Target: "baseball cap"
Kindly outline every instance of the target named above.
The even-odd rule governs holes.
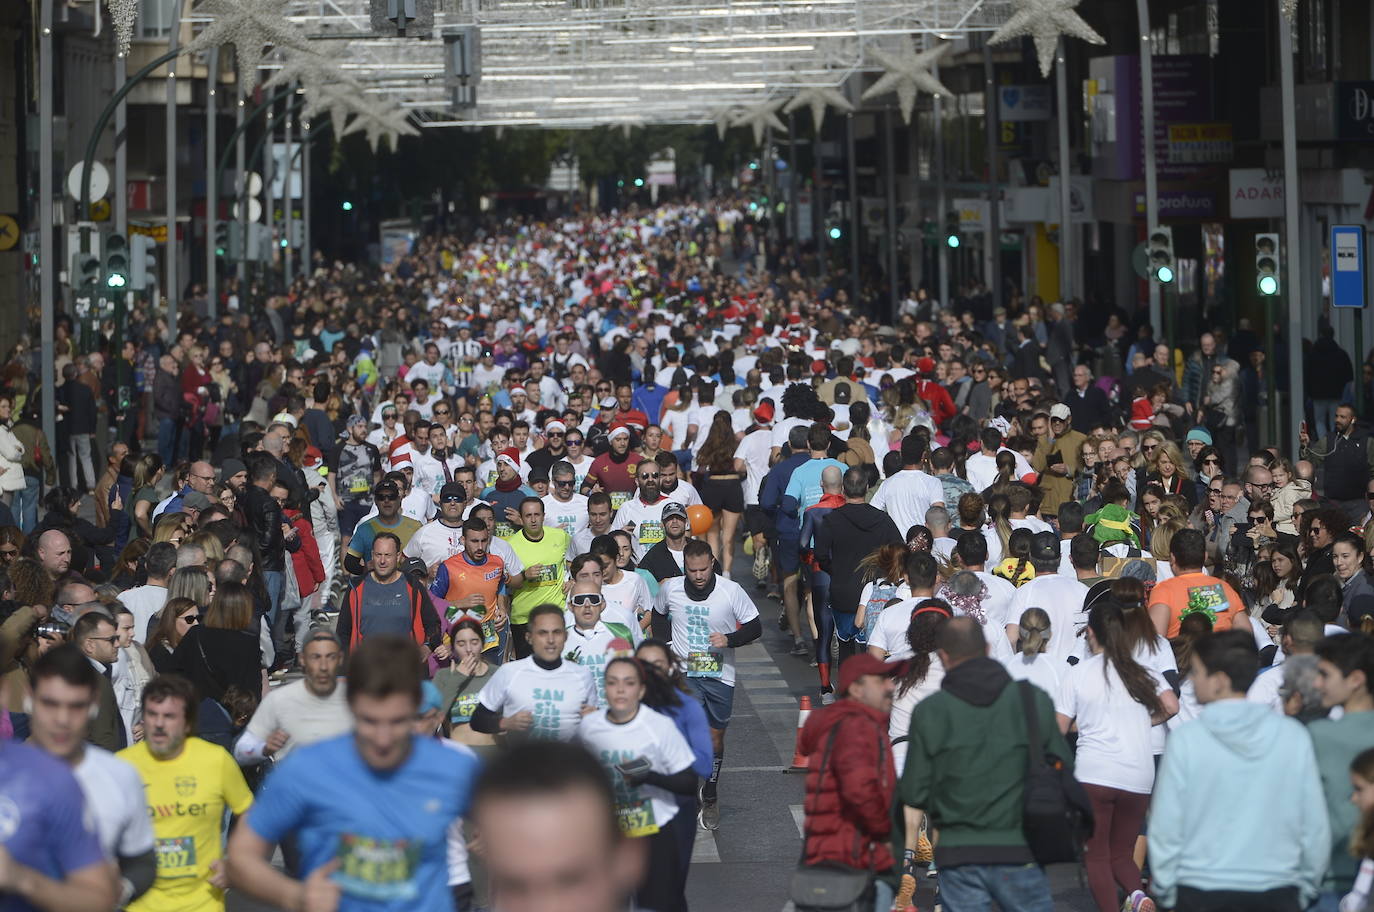
[[[452,499],[460,501],[464,500],[465,491],[463,486],[457,482],[450,481],[444,484],[439,491],[440,502]]]
[[[272,419],[272,423],[279,423],[288,425],[293,429],[297,427],[298,423],[295,417],[286,412],[278,412]]]
[[[688,515],[685,506],[676,501],[671,501],[665,504],[661,512],[661,519],[664,520],[673,516],[683,519],[684,521],[688,520]]]
[[[203,510],[211,506],[213,502],[208,496],[201,492],[197,491],[191,491],[183,497],[183,504],[186,508],[196,510]]]
[[[398,498],[400,497],[400,492],[398,487],[394,481],[384,480],[376,485],[373,492],[375,498],[387,496]]]
[[[366,426],[368,422],[362,415],[354,414],[347,419],[346,426],[351,428],[353,426],[358,425],[362,425]]]
[[[1061,552],[1059,540],[1053,532],[1040,532],[1035,534],[1031,544],[1030,556],[1033,561],[1058,561],[1061,557]]]
[[[840,668],[837,692],[842,695],[846,693],[850,685],[865,675],[893,676],[902,673],[906,666],[905,662],[886,662],[867,653],[861,653],[850,657],[844,661]]]
[[[1050,408],[1049,414],[1052,419],[1055,419],[1067,421],[1071,419],[1071,411],[1069,407],[1062,403],[1057,403]]]
[[[615,408],[618,404],[618,400],[613,396],[606,396],[600,402],[601,408],[606,409]]]

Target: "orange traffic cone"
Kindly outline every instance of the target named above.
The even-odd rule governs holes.
[[[811,701],[809,696],[801,696],[794,751],[794,755],[789,771],[806,771],[808,763],[808,758],[801,750],[801,740],[802,732],[812,709]]]

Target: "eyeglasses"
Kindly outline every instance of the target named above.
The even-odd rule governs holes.
[[[89,639],[98,641],[107,642],[113,645],[117,644],[120,638],[118,635],[107,636],[107,637],[94,636],[87,638]]]
[[[190,613],[179,616],[177,620],[185,623],[189,626],[199,623],[200,619],[200,614],[188,614]]]
[[[434,409],[432,414],[439,416],[446,416],[452,413],[447,409]]]
[[[567,446],[579,446],[583,445],[583,439],[579,438],[575,439],[571,438],[567,438],[565,442]]]
[[[463,415],[458,418],[460,423],[470,423],[473,421],[473,417],[470,415]]]
[[[1252,522],[1257,523],[1263,522],[1268,518],[1263,514],[1256,515],[1251,515],[1247,518]]]
[[[215,477],[212,473],[211,475],[193,475],[193,477],[199,480],[205,481],[214,482]]]
[[[1309,529],[1309,534],[1317,534],[1321,533],[1325,531],[1324,527],[1313,524]]]
[[[601,595],[594,593],[580,593],[571,596],[571,604],[575,606],[594,605],[598,605],[603,604],[603,599]]]
[[[546,436],[550,438],[560,438],[565,437],[565,432],[559,431],[546,431]]]
[[[393,494],[379,494],[374,496],[374,499],[378,502],[391,502],[400,500],[399,495]]]
[[[1270,489],[1276,486],[1272,483],[1266,483],[1262,484],[1254,483],[1246,483],[1247,487],[1263,490]]]
[[[553,483],[557,486],[561,487],[566,486],[572,486],[574,483],[574,479],[554,479]]]
[[[1158,445],[1152,444],[1147,444],[1142,447],[1142,452],[1150,452],[1158,448]]]

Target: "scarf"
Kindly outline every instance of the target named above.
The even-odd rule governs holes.
[[[510,493],[520,488],[522,484],[522,478],[517,474],[508,480],[497,479],[494,486],[497,491],[503,493]]]
[[[684,590],[690,601],[699,603],[703,602],[711,595],[716,585],[716,576],[713,574],[709,579],[706,585],[699,588],[694,585],[689,578],[684,576]]]

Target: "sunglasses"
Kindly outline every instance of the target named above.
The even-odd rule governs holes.
[[[637,475],[642,480],[658,480],[662,477],[660,474],[652,473],[644,473],[642,472]]]
[[[1158,448],[1158,445],[1146,445],[1142,447],[1142,452],[1150,452]]]
[[[601,595],[594,593],[582,593],[572,595],[571,600],[571,604],[575,606],[594,605],[598,605],[603,604],[603,599]]]
[[[572,486],[574,483],[574,479],[555,479],[553,482],[555,485],[560,487],[567,486]]]
[[[394,494],[381,494],[375,495],[374,499],[378,502],[388,502],[397,501],[400,499],[398,495]]]
[[[18,556],[20,552],[17,548],[0,548],[0,557],[7,560],[12,559]]]
[[[441,502],[446,503],[459,503],[463,502],[461,496],[455,495],[449,495],[441,498]]]
[[[579,438],[577,439],[567,438],[565,443],[569,446],[579,446],[583,445],[583,440]]]
[[[198,614],[185,614],[176,619],[189,625],[193,625],[199,623],[200,619],[200,615]]]
[[[446,409],[442,410],[436,409],[432,413],[439,416],[446,416],[452,413]]]

